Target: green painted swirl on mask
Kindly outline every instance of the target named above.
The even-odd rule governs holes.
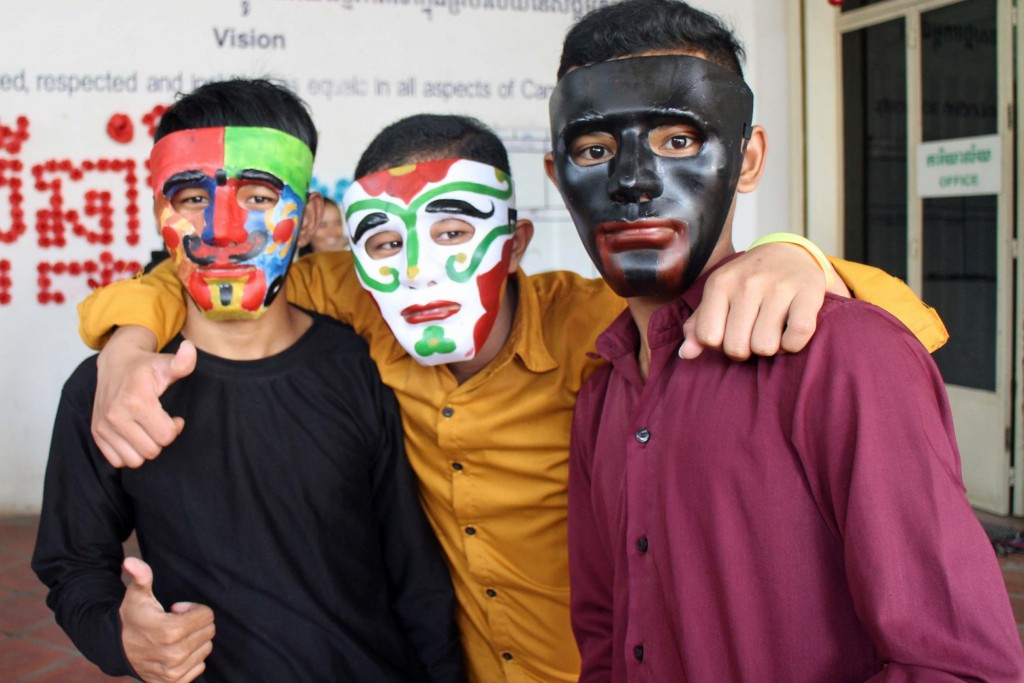
[[[346,209],[345,216],[347,222],[357,211],[376,210],[398,217],[406,228],[406,255],[407,267],[418,267],[420,241],[416,221],[418,209],[439,195],[457,191],[464,191],[507,201],[513,194],[513,186],[509,177],[499,170],[498,178],[507,184],[503,189],[468,181],[458,181],[442,185],[416,197],[408,207],[378,198],[370,198],[355,202]],[[464,271],[457,271],[455,257],[450,257],[446,264],[446,272],[456,282],[463,283],[472,278],[491,243],[500,236],[511,234],[514,226],[507,224],[493,229],[478,246]],[[355,261],[359,275],[367,286],[377,291],[388,293],[395,291],[399,285],[399,276],[396,269],[390,268],[391,282],[381,282],[369,276],[357,257]]]
[[[350,219],[352,215],[358,211],[365,210],[378,209],[386,213],[402,216],[406,209],[402,206],[386,200],[375,198],[369,198],[355,202],[349,206],[345,214],[346,222]]]
[[[363,267],[359,257],[354,257],[353,260],[358,274],[361,280],[370,288],[383,293],[390,293],[396,291],[399,286],[399,275],[397,270],[393,268],[388,268],[388,273],[391,278],[391,282],[381,282],[374,279],[369,276]]]
[[[377,198],[372,198],[353,203],[344,214],[347,222],[355,212],[363,210],[376,210],[400,217],[405,225],[408,233],[413,233],[415,229],[411,229],[405,216],[405,208],[400,205]],[[357,252],[353,251],[354,261],[359,275],[364,284],[371,289],[384,293],[390,293],[396,291],[399,286],[399,274],[395,268],[388,268],[388,274],[391,278],[391,282],[382,282],[371,277],[363,266]],[[415,240],[417,247],[418,253],[418,240]],[[408,241],[413,242],[413,238]]]
[[[502,174],[502,179],[506,181],[506,188],[496,188],[486,185],[465,181],[458,181],[441,186],[421,195],[410,205],[409,209],[414,215],[418,208],[438,195],[458,191],[464,191],[492,197],[503,200],[507,200],[513,195],[513,187],[508,177]],[[495,228],[488,233],[475,250],[465,270],[457,270],[455,256],[449,257],[445,267],[448,275],[454,282],[465,283],[474,276],[479,265],[488,249],[495,239],[502,236],[511,234],[514,228],[510,223]]]
[[[510,223],[495,228],[488,233],[475,250],[465,270],[459,272],[456,268],[456,256],[450,257],[445,265],[447,274],[454,282],[465,283],[474,276],[479,265],[492,243],[500,237],[512,234],[514,228]]]
[[[497,188],[479,183],[467,181],[455,181],[435,188],[418,196],[409,206],[408,210],[415,214],[418,208],[438,195],[458,191],[464,191],[504,200],[508,200],[513,195],[513,187],[511,182],[506,182],[506,188]]]

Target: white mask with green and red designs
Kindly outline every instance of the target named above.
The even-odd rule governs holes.
[[[486,341],[496,320],[509,270],[516,217],[512,179],[507,173],[489,165],[466,160],[448,159],[390,168],[355,180],[343,197],[343,214],[360,281],[372,296],[398,342],[420,364],[429,366],[472,360]]]

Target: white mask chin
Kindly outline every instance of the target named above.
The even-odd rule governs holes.
[[[450,159],[396,167],[357,179],[344,194],[343,213],[360,281],[376,301],[384,319],[403,348],[422,365],[431,366],[474,359],[491,332],[498,313],[511,259],[511,240],[516,222],[512,181],[507,173],[488,165],[467,160]]]

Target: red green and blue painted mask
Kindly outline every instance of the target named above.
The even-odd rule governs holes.
[[[509,271],[516,218],[512,177],[492,166],[468,160],[449,159],[402,166],[367,175],[351,185],[343,199],[345,222],[361,284],[373,297],[399,344],[420,364],[429,366],[471,360],[485,343],[496,320]]]
[[[297,243],[312,170],[313,155],[305,142],[276,129],[245,127],[220,127],[183,130],[164,136],[152,149],[150,164],[156,214],[163,237],[187,292],[205,316],[212,319],[253,319],[263,314],[281,289]]]

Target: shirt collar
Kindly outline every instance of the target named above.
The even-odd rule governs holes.
[[[557,368],[558,364],[550,352],[543,330],[541,304],[536,290],[532,287],[526,274],[519,268],[515,274],[518,291],[518,303],[511,332],[505,348],[511,348],[513,353],[521,358],[528,369],[536,373],[543,373]]]
[[[652,349],[668,344],[680,344],[683,340],[683,325],[702,300],[703,293],[707,278],[717,269],[740,255],[736,253],[724,258],[702,274],[693,284],[676,299],[668,303],[655,312],[650,321],[648,339]],[[626,354],[636,354],[640,344],[640,335],[628,308],[597,339],[596,347],[599,354],[607,361],[611,361]]]

